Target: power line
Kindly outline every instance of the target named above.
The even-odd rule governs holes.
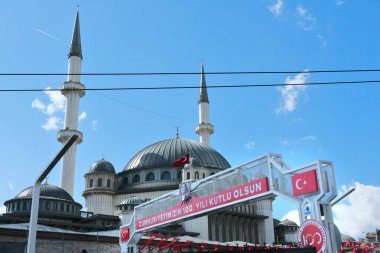
[[[348,70],[309,70],[287,71],[224,71],[210,72],[206,72],[203,74],[212,75],[231,75],[254,74],[288,74],[311,73],[343,73],[376,72],[380,72],[380,69],[352,69]],[[73,73],[69,75],[74,76],[78,75],[83,76],[143,76],[166,75],[200,75],[202,72],[102,72],[91,72],[87,73]],[[68,73],[0,73],[0,76],[64,76],[68,75]]]
[[[345,81],[323,82],[296,83],[294,84],[279,83],[273,84],[252,84],[230,85],[208,85],[207,88],[248,88],[269,87],[273,87],[296,86],[307,86],[330,85],[337,85],[360,84],[371,84],[380,83],[380,80],[366,80],[362,81]],[[121,87],[99,88],[89,88],[81,89],[79,90],[92,91],[112,91],[135,90],[166,90],[189,89],[199,89],[199,86],[159,86],[157,87]],[[31,92],[52,91],[61,91],[61,89],[56,88],[54,89],[0,89],[0,92]]]

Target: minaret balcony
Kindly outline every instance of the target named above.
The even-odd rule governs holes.
[[[85,95],[85,86],[79,82],[69,81],[65,81],[61,86],[61,93],[64,95],[71,92],[77,92],[81,98],[82,97]]]
[[[58,130],[57,137],[58,141],[62,143],[64,143],[68,141],[74,134],[79,136],[76,142],[78,144],[82,143],[83,137],[82,133],[80,131],[69,129],[63,129],[59,131]]]
[[[199,124],[198,124],[196,128],[196,132],[197,134],[204,133],[213,134],[214,132],[214,126],[212,124],[208,123],[201,123]]]

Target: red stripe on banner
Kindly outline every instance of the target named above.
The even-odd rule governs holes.
[[[174,246],[173,251],[179,251],[183,248],[186,248],[194,241],[188,240],[187,241],[181,244]]]
[[[353,250],[352,253],[356,253],[357,251],[360,247],[362,243],[358,242],[356,242]]]
[[[347,247],[351,245],[352,241],[350,240],[348,240],[344,245],[342,248],[338,253],[342,253]]]
[[[380,247],[380,246],[376,245],[376,247],[375,245],[371,252],[372,253],[374,253],[376,249]]]
[[[152,234],[148,240],[147,240],[145,244],[140,250],[142,250],[149,245],[150,245],[153,240],[159,236],[159,234]]]
[[[169,243],[161,247],[160,250],[164,250],[170,247],[181,239],[177,238],[173,238],[173,240]]]
[[[167,236],[163,236],[161,239],[152,249],[158,248],[159,247],[164,243],[171,237]]]
[[[198,250],[198,252],[202,252],[204,248],[205,249],[207,245],[207,244],[208,243],[200,243]]]

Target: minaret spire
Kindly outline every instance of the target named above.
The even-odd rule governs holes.
[[[79,6],[77,6],[76,18],[75,19],[74,27],[71,44],[69,51],[68,57],[70,58],[72,56],[77,56],[83,59],[82,55],[81,44],[80,30],[79,15]]]
[[[68,75],[67,80],[61,86],[61,92],[66,98],[65,118],[64,129],[60,130],[57,135],[58,142],[65,144],[72,135],[75,134],[79,136],[76,143],[68,150],[62,159],[61,172],[61,188],[65,189],[72,197],[74,189],[75,159],[76,161],[76,145],[82,143],[82,133],[77,130],[78,126],[78,119],[79,99],[85,95],[84,88],[86,87],[80,83],[81,75],[82,54],[79,21],[79,9],[77,9],[71,45],[68,56]]]
[[[209,146],[210,144],[210,135],[214,133],[214,127],[213,125],[209,123],[209,102],[208,98],[206,81],[205,76],[204,69],[204,65],[202,64],[201,70],[200,91],[198,103],[199,115],[199,123],[196,128],[196,132],[200,137],[200,143],[203,143]]]

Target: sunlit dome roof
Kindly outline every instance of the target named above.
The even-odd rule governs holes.
[[[222,155],[212,148],[208,146],[192,140],[186,139],[175,138],[157,142],[143,149],[132,158],[125,167],[124,170],[143,169],[166,167],[171,167],[171,164],[179,158],[188,153],[197,159],[197,165],[204,167],[223,169],[231,167],[227,160]]]
[[[106,173],[110,173],[115,174],[115,170],[113,165],[109,162],[103,159],[97,161],[92,164],[90,168],[89,173],[102,173],[102,172]]]
[[[59,199],[74,202],[73,198],[71,197],[69,193],[59,187],[53,185],[47,184],[42,184],[41,186],[40,193],[40,197]],[[32,186],[25,189],[18,194],[14,199],[31,198],[32,198],[33,194],[33,186]]]
[[[119,205],[138,205],[144,203],[144,200],[139,198],[135,196],[132,196],[122,201]]]

